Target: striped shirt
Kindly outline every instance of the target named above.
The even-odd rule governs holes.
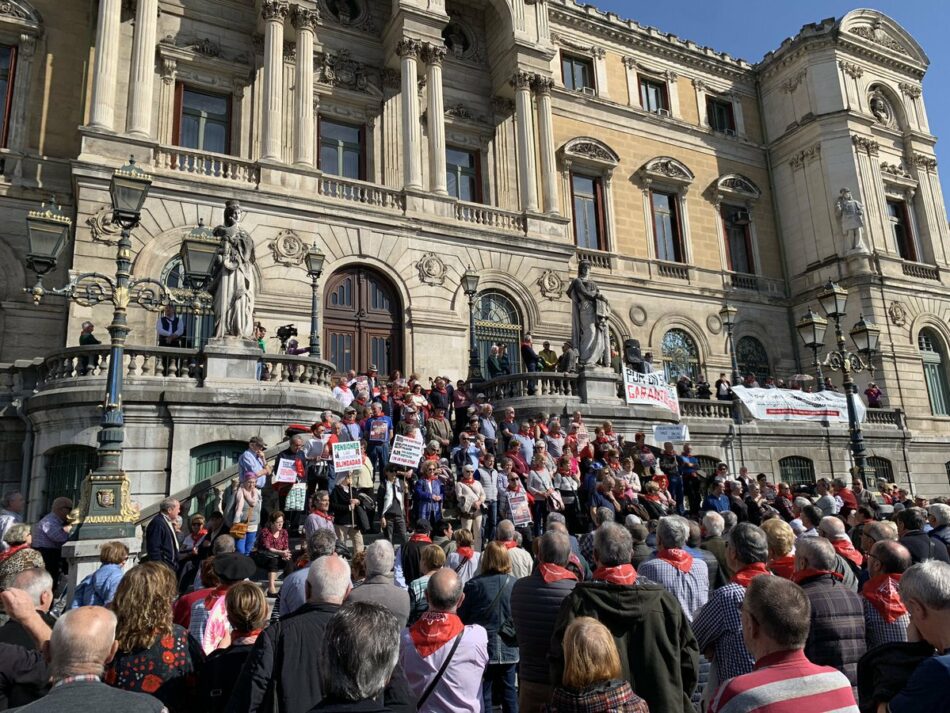
[[[772,653],[756,661],[754,672],[728,680],[713,696],[707,713],[859,713],[849,680],[834,668],[811,664],[802,649]]]

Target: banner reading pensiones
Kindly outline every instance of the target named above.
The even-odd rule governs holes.
[[[780,421],[826,421],[834,423],[847,423],[848,419],[846,395],[837,392],[827,391],[810,393],[796,390],[752,388],[734,385],[733,390],[754,419]],[[856,397],[853,401],[858,422],[863,422],[867,410],[861,399]]]
[[[393,444],[389,458],[389,463],[393,463],[412,468],[417,468],[424,451],[424,445],[422,441],[408,438],[401,435],[396,435]]]
[[[350,441],[348,442],[339,442],[333,444],[333,457],[334,469],[336,473],[357,470],[362,467],[362,453],[359,441]]]
[[[656,372],[648,374],[642,374],[625,365],[624,370],[624,382],[626,403],[634,405],[647,405],[669,410],[678,418],[680,414],[677,394],[675,388],[666,383],[664,374]]]

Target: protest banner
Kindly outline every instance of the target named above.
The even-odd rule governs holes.
[[[690,440],[689,431],[687,424],[664,424],[653,426],[653,439],[655,444],[659,446],[666,442],[679,443],[684,443]]]
[[[348,442],[339,442],[333,444],[333,457],[334,469],[337,474],[344,472],[361,469],[363,460],[359,441],[350,441]]]
[[[846,395],[837,392],[825,391],[810,393],[796,390],[753,388],[734,386],[733,390],[754,419],[777,421],[812,421],[838,423],[848,423],[847,404]],[[866,407],[859,397],[855,397],[853,401],[858,422],[864,422]]]
[[[587,447],[590,442],[590,436],[585,424],[581,424],[577,429],[575,433],[577,442],[577,446],[578,452],[582,451]]]
[[[412,468],[417,468],[424,451],[424,445],[422,441],[408,438],[401,435],[396,435],[392,447],[388,462]]]
[[[532,521],[530,509],[525,491],[521,490],[518,494],[510,495],[508,497],[511,510],[513,524],[517,527],[528,525]]]
[[[274,482],[287,483],[295,483],[298,475],[295,460],[282,458],[278,462],[277,472],[273,478]]]
[[[626,403],[633,405],[646,405],[671,411],[675,417],[679,418],[679,403],[675,387],[666,383],[664,374],[659,372],[647,374],[641,374],[628,366],[624,366],[624,382]]]

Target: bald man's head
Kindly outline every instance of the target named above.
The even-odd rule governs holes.
[[[440,568],[430,578],[427,585],[426,596],[430,611],[455,613],[463,598],[462,591],[463,586],[459,577],[451,568]]]
[[[830,540],[844,539],[847,536],[844,524],[839,517],[827,516],[821,519],[819,526],[819,533],[823,536]]]
[[[873,575],[882,574],[902,574],[913,564],[911,554],[905,546],[897,542],[885,540],[874,544],[870,552],[869,567]]]
[[[55,625],[48,645],[51,659],[50,669],[52,678],[58,680],[71,676],[84,675],[102,676],[106,664],[111,660],[117,649],[115,634],[117,623],[116,617],[110,610],[96,606],[86,606],[68,611],[61,616]]]

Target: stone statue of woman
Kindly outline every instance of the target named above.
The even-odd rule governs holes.
[[[215,324],[215,337],[233,336],[252,339],[255,290],[255,257],[253,241],[248,232],[241,228],[242,208],[237,200],[230,200],[226,202],[224,225],[215,227],[213,234],[221,240],[215,261],[214,276],[211,288],[214,294]]]
[[[610,313],[607,301],[600,293],[598,286],[590,277],[591,263],[584,258],[578,265],[578,276],[573,279],[567,292],[572,301],[572,342],[579,354],[578,367],[593,365],[610,367],[609,331],[606,323]]]

